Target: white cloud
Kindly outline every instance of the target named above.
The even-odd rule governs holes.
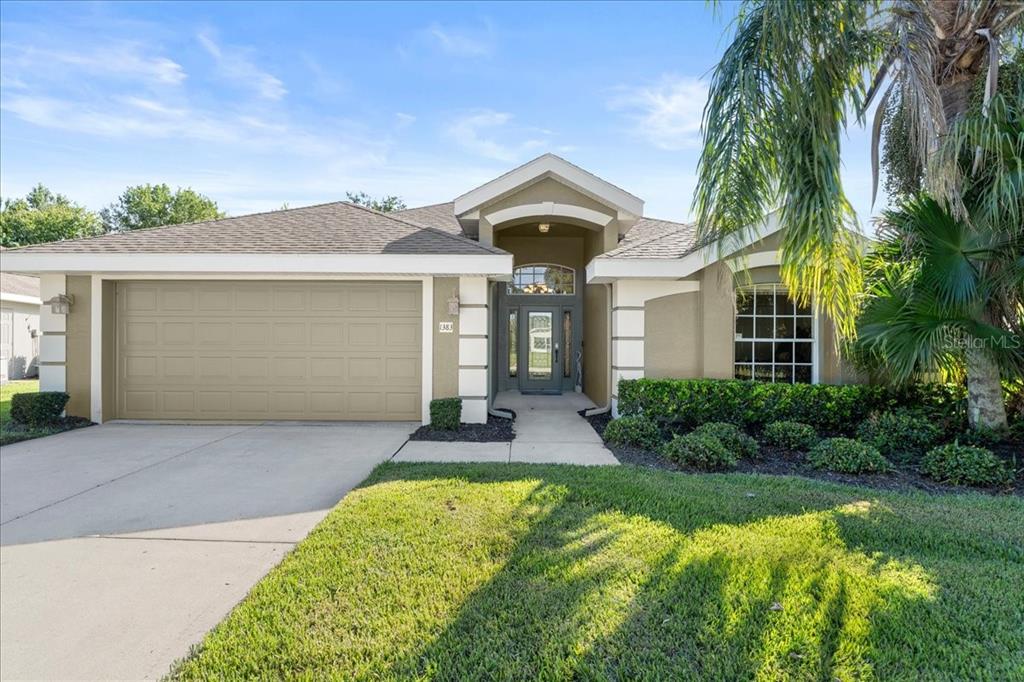
[[[0,106],[28,123],[45,128],[131,141],[141,138],[200,141],[232,148],[240,152],[272,152],[291,157],[328,158],[341,154],[382,159],[390,145],[388,140],[351,129],[342,121],[312,128],[295,125],[286,120],[269,120],[247,113],[238,114],[228,110],[208,110],[168,105],[156,100],[135,96],[100,98],[92,101],[65,99],[50,96],[17,94],[5,97]]]
[[[271,74],[260,69],[250,58],[252,50],[218,44],[210,32],[206,31],[198,33],[197,39],[206,51],[214,58],[220,75],[242,87],[255,90],[262,98],[278,100],[284,97],[288,92],[281,80]]]
[[[430,25],[425,32],[431,42],[447,55],[464,58],[485,57],[491,55],[493,51],[494,39],[493,27],[489,22],[478,28],[464,28],[446,27],[436,22]]]
[[[544,146],[548,143],[545,139],[530,138],[518,143],[499,142],[495,135],[503,132],[507,135],[506,125],[514,118],[511,113],[482,109],[460,116],[447,127],[446,132],[447,136],[464,149],[483,157],[505,162],[516,162],[526,154]]]
[[[664,76],[658,83],[646,86],[618,88],[607,104],[611,110],[625,112],[634,122],[633,132],[660,149],[677,150],[698,147],[701,141],[700,130],[702,116],[708,90],[707,84],[697,78],[677,76]]]
[[[91,76],[133,80],[147,86],[176,86],[182,84],[187,77],[182,65],[165,57],[146,54],[143,46],[134,42],[121,42],[81,51],[65,49],[46,49],[33,46],[4,45],[5,76],[23,84],[36,80],[66,77],[70,71]],[[12,76],[9,72],[16,72],[18,76]]]
[[[396,120],[395,127],[398,129],[403,129],[408,127],[417,121],[417,116],[402,112],[398,112],[394,115]]]

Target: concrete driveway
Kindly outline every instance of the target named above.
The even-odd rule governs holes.
[[[0,454],[0,678],[97,679],[135,679],[159,677],[210,629],[357,483],[401,446],[414,424],[372,424],[314,425],[274,424],[229,426],[108,424],[5,447]]]

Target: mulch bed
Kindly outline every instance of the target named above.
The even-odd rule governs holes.
[[[486,424],[472,424],[462,423],[457,430],[446,430],[434,429],[428,425],[421,426],[409,436],[409,440],[416,441],[465,442],[511,442],[515,436],[513,428],[514,419],[508,419],[489,415]]]
[[[63,417],[56,423],[43,427],[34,427],[9,421],[5,423],[0,431],[0,445],[9,445],[20,442],[93,425],[89,419],[78,417]]]
[[[900,467],[889,474],[842,474],[815,469],[806,463],[802,454],[763,444],[757,460],[741,460],[734,472],[774,475],[792,475],[835,483],[863,486],[879,489],[897,491],[917,490],[933,493],[987,492],[995,494],[1010,494],[1024,496],[1024,485],[1019,477],[1010,489],[979,488],[945,485],[924,477],[909,467]],[[656,453],[644,449],[605,442],[605,446],[612,452],[621,463],[650,468],[689,473],[706,473],[695,469],[681,466]],[[988,448],[1012,464],[1012,454],[1021,455],[1021,449],[1017,444],[1010,443]],[[600,436],[611,419],[610,413],[585,417]]]

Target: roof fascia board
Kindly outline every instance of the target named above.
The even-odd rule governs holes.
[[[452,254],[187,254],[129,253],[98,254],[88,253],[15,253],[4,254],[5,268],[11,271],[31,273],[252,273],[268,274],[279,273],[337,274],[422,275],[474,275],[495,276],[511,274],[513,261],[512,254],[456,255]]]
[[[26,295],[4,292],[0,292],[0,301],[15,303],[20,303],[32,305],[41,305],[41,298]]]

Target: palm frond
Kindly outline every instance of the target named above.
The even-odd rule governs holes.
[[[869,11],[878,4],[855,1],[808,3],[797,0],[762,0],[745,5],[737,24],[736,35],[714,73],[704,119],[704,146],[698,171],[699,179],[694,205],[700,238],[718,241],[722,250],[734,249],[740,241],[749,239],[769,209],[778,207],[782,233],[782,280],[799,300],[809,300],[835,320],[841,334],[853,335],[856,292],[860,285],[858,225],[841,183],[840,143],[847,120],[848,104],[856,106],[866,100],[866,74],[884,52],[876,30],[867,27]]]

